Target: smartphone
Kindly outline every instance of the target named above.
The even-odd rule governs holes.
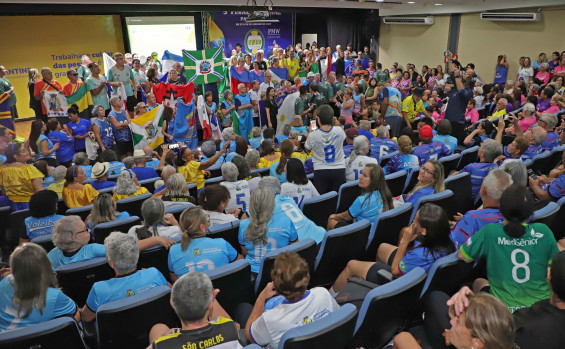
[[[527,172],[528,176],[534,179],[535,180],[537,180],[537,176],[536,175],[532,169],[529,169]]]
[[[169,149],[178,149],[179,147],[179,145],[175,143],[176,144],[169,144]]]
[[[311,130],[313,131],[317,129],[316,120],[311,120],[310,122]]]

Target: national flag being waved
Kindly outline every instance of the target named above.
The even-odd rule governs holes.
[[[130,127],[132,134],[132,141],[135,149],[141,149],[145,146],[149,146],[154,149],[161,144],[164,143],[164,137],[162,131],[163,117],[163,113],[165,106],[161,105],[156,108],[131,120]]]
[[[196,149],[198,146],[198,139],[195,121],[195,105],[194,100],[187,104],[180,101],[177,104],[177,110],[175,118],[175,124],[173,134],[173,142],[182,142],[192,149]]]
[[[183,55],[185,67],[185,72],[188,83],[192,82],[195,84],[204,84],[216,82],[223,79],[223,70],[222,54],[223,48],[219,48],[197,51],[187,51],[183,50]]]
[[[64,86],[63,91],[66,97],[68,105],[77,104],[80,113],[81,112],[89,107],[88,106],[93,104],[93,101],[87,85],[86,83],[79,81],[75,84],[71,84],[69,83]]]
[[[13,134],[15,134],[14,123],[11,115],[10,106],[10,93],[6,92],[0,95],[0,127],[3,127],[9,130]]]
[[[168,83],[160,83],[153,86],[153,92],[156,98],[156,102],[159,104],[164,104],[173,108],[176,106],[176,100],[181,97],[187,103],[191,101],[194,93],[194,83],[189,83],[185,85],[175,85]]]

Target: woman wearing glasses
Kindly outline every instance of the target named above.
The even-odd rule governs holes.
[[[418,181],[415,187],[408,193],[403,195],[404,202],[410,202],[415,204],[421,197],[441,192],[445,190],[444,181],[444,169],[442,164],[435,160],[428,160],[421,168],[418,177]]]

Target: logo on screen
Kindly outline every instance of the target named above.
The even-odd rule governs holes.
[[[209,61],[205,60],[207,61],[201,61],[200,64],[199,69],[201,74],[207,74],[211,72],[211,67],[212,67]]]
[[[264,36],[261,31],[260,31],[256,29],[249,30],[246,35],[244,40],[245,44],[245,48],[248,53],[250,53],[255,54],[258,50],[263,49],[263,48],[265,41]]]

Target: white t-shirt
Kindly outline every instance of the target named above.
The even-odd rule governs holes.
[[[268,87],[275,87],[273,83],[268,83],[264,82],[260,84],[259,92],[259,96],[262,93],[267,91]]]
[[[349,181],[353,181],[358,180],[361,173],[364,167],[368,164],[377,164],[378,166],[378,161],[374,158],[369,157],[364,155],[361,155],[356,157],[351,166],[346,167],[346,180]],[[349,158],[345,159],[346,166],[349,162]]]
[[[182,233],[181,229],[177,226],[158,226],[157,229],[159,236],[162,236],[167,237],[174,240],[180,240],[182,237]],[[129,229],[128,234],[129,235],[134,237],[137,242],[138,239],[136,232],[136,229],[143,227],[143,225],[135,225]]]
[[[321,287],[317,287],[308,291],[302,299],[296,302],[292,303],[285,301],[274,308],[263,313],[250,327],[250,332],[255,342],[262,346],[268,345],[268,348],[273,349],[278,348],[279,342],[284,333],[289,330],[306,324],[307,323],[314,322],[339,309],[339,305],[326,289]]]
[[[251,89],[249,92],[250,97],[251,101],[260,101],[260,90],[254,91],[256,90]],[[258,118],[259,116],[258,107],[254,106],[252,109],[252,113],[254,118]]]
[[[288,183],[283,183],[281,187],[281,191],[280,195],[284,196],[288,196],[292,197],[296,204],[300,206],[304,200],[314,197],[320,196],[314,185],[309,180],[308,183],[303,185],[296,184],[287,182]]]
[[[518,74],[519,78],[522,78],[524,82],[528,83],[531,77],[532,78],[534,76],[534,72],[533,68],[527,68],[523,67],[518,70]]]
[[[253,192],[258,186],[261,179],[261,177],[259,176],[255,177],[254,177],[248,180],[249,185],[250,189],[250,192]]]
[[[224,181],[219,184],[222,185],[228,189],[230,193],[230,199],[225,211],[228,212],[238,208],[243,210],[243,212],[247,212],[249,206],[250,194],[250,187],[248,181],[244,180],[234,182],[230,182]]]
[[[346,137],[344,130],[340,127],[332,127],[329,131],[325,131],[318,129],[310,133],[306,142],[305,146],[308,150],[312,150],[313,154],[312,158],[314,170],[335,169],[345,168],[345,161],[343,149],[343,143]]]
[[[239,220],[232,214],[228,214],[212,211],[205,211],[209,216],[209,220],[210,226],[217,225],[225,224],[234,221]]]

